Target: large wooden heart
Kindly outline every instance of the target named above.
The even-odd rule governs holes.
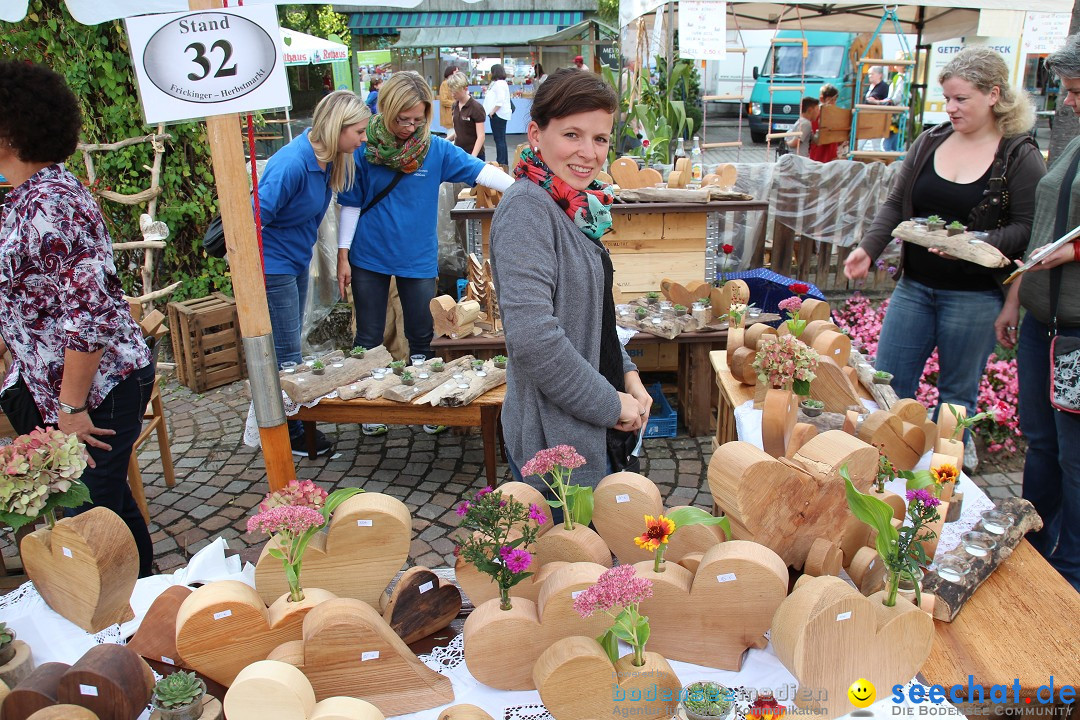
[[[534,668],[535,684],[547,710],[557,720],[587,720],[616,717],[632,717],[650,720],[671,717],[676,710],[681,684],[665,658],[656,652],[645,652],[645,664],[639,668],[631,664],[632,655],[621,657],[614,666],[597,641],[589,637],[575,636],[557,641],[541,655]]]
[[[53,529],[38,529],[21,540],[20,550],[26,572],[45,601],[56,612],[90,633],[96,633],[111,625],[134,619],[134,614],[129,603],[138,575],[139,557],[133,536],[123,520],[108,508],[96,507],[84,513],[58,521]]]
[[[413,567],[402,574],[382,610],[382,617],[406,644],[412,643],[444,628],[458,615],[462,607],[461,593],[453,583],[443,579],[425,567]]]
[[[537,602],[514,598],[510,610],[501,610],[499,599],[489,600],[474,610],[466,620],[463,633],[465,661],[472,676],[485,685],[504,690],[534,690],[533,665],[544,650],[557,640],[576,635],[597,637],[610,626],[611,618],[601,612],[589,618],[581,618],[573,608],[575,594],[595,584],[606,567],[593,563],[571,563],[553,573],[543,585]]]
[[[408,508],[400,500],[381,493],[360,493],[343,502],[333,514],[327,532],[315,535],[304,553],[302,578],[304,585],[324,589],[340,597],[353,597],[377,607],[388,584],[407,561],[412,535],[412,523]],[[278,545],[272,538],[264,545],[256,567],[256,587],[265,604],[269,605],[289,590],[281,561],[269,556],[269,550]]]
[[[876,449],[841,430],[825,432],[810,439],[790,458],[775,459],[751,444],[737,441],[724,444],[713,453],[708,470],[709,485],[715,503],[728,516],[734,538],[754,541],[766,546],[781,556],[788,565],[801,570],[815,541],[824,539],[839,545],[851,514],[847,504],[840,469],[845,466],[854,485],[865,493],[876,477],[878,454]]]
[[[231,720],[384,720],[384,716],[375,705],[361,699],[349,697],[333,697],[317,702],[311,684],[301,671],[293,665],[277,661],[261,660],[243,669],[225,695],[224,706],[226,717]]]
[[[198,588],[183,602],[177,615],[176,634],[177,651],[185,664],[221,684],[229,687],[241,670],[252,663],[266,658],[272,650],[284,642],[301,639],[304,616],[319,603],[336,597],[332,593],[316,588],[304,588],[305,599],[300,602],[289,602],[287,593],[279,598],[267,609],[255,589],[240,581],[217,581]]]
[[[647,560],[653,557],[653,553],[637,547],[633,539],[641,535],[645,528],[644,515],[658,516],[666,513],[658,488],[651,480],[637,473],[621,472],[604,477],[594,490],[594,505],[593,524],[610,549],[623,564]],[[665,552],[665,559],[676,562],[689,553],[703,553],[724,540],[724,533],[718,526],[694,525],[681,528],[672,536]]]
[[[834,577],[818,577],[803,580],[777,610],[773,623],[771,638],[776,655],[803,687],[814,688],[815,693],[799,693],[796,702],[803,707],[815,707],[827,718],[842,716],[855,709],[848,699],[847,689],[856,680],[864,678],[880,689],[906,683],[914,677],[928,657],[933,643],[934,627],[932,617],[901,597],[893,608],[884,606],[881,591],[866,598],[844,581]]]
[[[770,627],[773,615],[788,592],[788,569],[781,557],[765,546],[745,541],[734,540],[715,545],[704,554],[694,573],[674,563],[665,563],[664,573],[654,573],[652,561],[639,562],[634,566],[638,575],[653,580],[653,596],[641,603],[641,612],[650,618],[651,634],[647,647],[670,659],[733,671],[740,671],[743,654],[749,648],[764,648],[768,642],[765,633]]]
[[[610,164],[610,173],[615,182],[619,185],[620,189],[636,189],[646,187],[652,187],[663,182],[663,177],[657,170],[650,168],[639,169],[637,162],[633,158],[623,157],[616,160]]]
[[[337,598],[320,604],[311,610],[304,619],[302,639],[285,643],[277,647],[267,658],[297,666],[307,678],[318,700],[336,696],[363,698],[374,705],[385,715],[397,715],[416,712],[452,702],[454,697],[450,679],[430,669],[415,656],[378,613],[369,604],[350,598]]]

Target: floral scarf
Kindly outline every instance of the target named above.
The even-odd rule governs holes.
[[[612,186],[595,180],[583,191],[578,191],[554,174],[543,161],[539,154],[530,149],[525,149],[514,171],[515,178],[526,178],[547,191],[555,202],[561,207],[580,230],[591,239],[599,241],[611,225],[610,206],[614,200]]]
[[[367,142],[365,156],[368,162],[408,174],[417,171],[422,165],[430,148],[430,136],[425,127],[418,127],[402,146],[399,139],[384,125],[382,113],[372,116],[367,129]]]

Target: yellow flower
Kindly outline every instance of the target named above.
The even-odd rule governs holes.
[[[654,551],[662,544],[667,544],[670,536],[676,529],[674,522],[662,515],[656,518],[648,515],[644,517],[647,527],[646,531],[641,536],[635,537],[635,544],[640,548],[649,551]]]
[[[954,483],[958,481],[958,472],[956,466],[949,464],[945,464],[931,469],[931,473],[934,480],[937,484]]]

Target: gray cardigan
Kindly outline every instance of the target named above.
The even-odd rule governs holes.
[[[503,321],[509,360],[506,395],[502,416],[505,442],[510,456],[520,468],[539,450],[561,444],[573,445],[588,463],[573,473],[574,484],[595,486],[606,473],[606,430],[618,422],[621,406],[616,391],[599,371],[604,280],[601,253],[605,251],[583,234],[543,188],[523,178],[506,191],[493,217],[490,243],[495,286]],[[624,373],[637,369],[622,349]],[[537,478],[526,478],[532,485],[539,482]]]

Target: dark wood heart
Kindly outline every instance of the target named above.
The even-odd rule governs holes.
[[[382,616],[407,645],[447,627],[460,611],[462,606],[461,593],[453,583],[444,580],[425,567],[415,567],[405,571],[395,586]]]

